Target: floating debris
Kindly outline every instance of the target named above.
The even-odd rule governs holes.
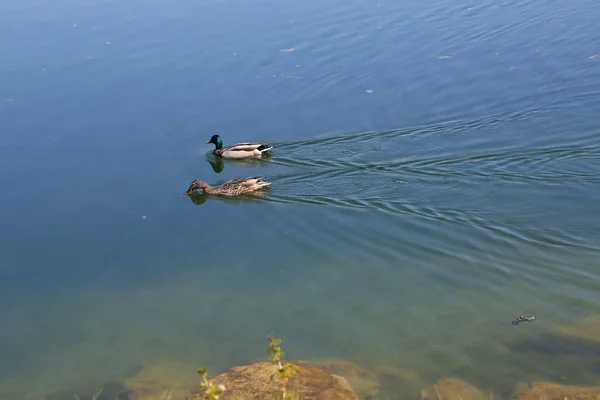
[[[292,52],[296,51],[296,48],[290,48],[286,49],[280,49],[279,52]]]
[[[532,322],[537,319],[536,318],[535,316],[519,316],[518,318],[512,321],[513,326],[514,325],[517,325],[521,323],[522,322]]]
[[[107,41],[106,44],[108,45],[112,45],[113,43],[114,42]]]
[[[435,58],[440,59],[449,59],[453,57],[449,55],[448,55],[440,55]]]
[[[297,79],[300,77],[292,75],[287,77],[289,78],[287,79]]]
[[[374,93],[374,91],[370,89],[365,90],[365,93],[370,93],[368,94]]]
[[[6,99],[7,102],[13,102],[13,99],[11,98]]]
[[[600,56],[600,54],[593,54],[595,55],[591,55],[589,58],[589,60],[593,60],[599,58]]]

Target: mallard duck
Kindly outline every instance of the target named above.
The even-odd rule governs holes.
[[[212,186],[204,181],[199,179],[192,181],[188,190],[183,193],[187,195],[198,189],[203,189],[205,193],[209,194],[229,196],[235,196],[256,191],[272,184],[268,182],[263,181],[263,177],[247,177],[245,178],[239,178],[227,181],[219,186]]]
[[[218,156],[226,158],[236,158],[259,157],[265,152],[271,150],[274,146],[260,143],[238,143],[228,147],[223,148],[223,141],[219,135],[213,135],[210,140],[205,143],[208,144],[213,143],[215,146],[213,153]]]

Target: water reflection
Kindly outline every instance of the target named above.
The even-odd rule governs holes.
[[[215,173],[221,173],[224,169],[226,164],[236,167],[249,168],[260,167],[262,163],[265,159],[271,158],[271,155],[267,153],[260,157],[256,158],[234,159],[229,159],[215,156],[212,151],[206,154],[207,161],[211,166]]]
[[[208,199],[209,195],[203,192],[199,193],[194,192],[194,193],[187,195],[193,203],[197,205],[201,205],[205,203]]]

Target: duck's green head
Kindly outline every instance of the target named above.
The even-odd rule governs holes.
[[[221,137],[218,135],[213,135],[210,140],[206,142],[206,144],[210,144],[211,143],[215,144],[216,148],[216,149],[220,149],[223,147],[223,143]]]

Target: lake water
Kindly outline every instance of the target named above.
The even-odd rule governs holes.
[[[88,396],[105,383],[126,381],[146,366],[168,361],[216,372],[263,357],[269,331],[283,337],[288,359],[341,358],[368,368],[384,365],[418,372],[429,384],[439,377],[455,376],[503,398],[520,382],[548,380],[600,385],[600,350],[564,345],[553,333],[600,313],[600,3],[596,1],[349,1],[94,0],[86,2],[25,0],[0,4],[0,183],[3,191],[0,213],[0,399],[72,399],[74,393]],[[196,177],[215,184],[231,178],[256,175],[274,183],[263,197],[226,200],[181,194]],[[275,145],[270,158],[217,164],[204,142],[218,132],[226,144],[259,140]],[[513,326],[511,321],[520,315],[536,315],[536,323]]]

